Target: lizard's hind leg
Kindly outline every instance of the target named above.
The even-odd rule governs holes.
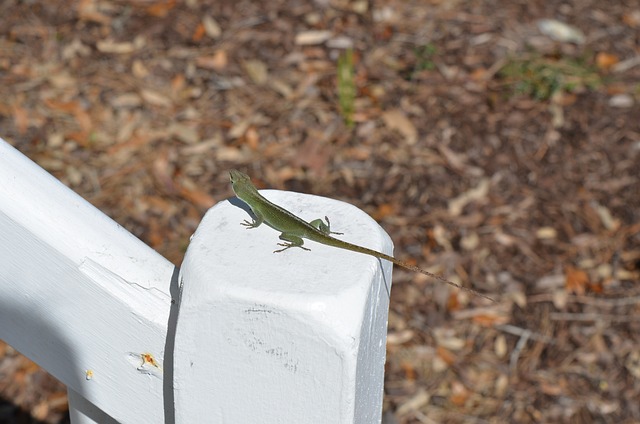
[[[290,248],[294,247],[298,247],[304,250],[310,251],[310,249],[303,246],[304,240],[300,237],[296,235],[289,233],[281,233],[279,237],[282,240],[286,243],[278,243],[279,246],[284,246],[284,249],[275,250],[274,253],[282,252]]]
[[[330,229],[330,223],[329,219],[326,215],[325,217],[326,223],[321,219],[316,219],[310,222],[309,224],[317,229],[326,235],[336,234],[338,235],[342,235],[345,233],[337,232],[332,232]]]

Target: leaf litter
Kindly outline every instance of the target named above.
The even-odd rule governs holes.
[[[384,398],[384,423],[467,422],[640,422],[640,357],[640,135],[637,46],[638,12],[621,1],[587,7],[576,0],[539,7],[529,2],[494,1],[426,2],[290,2],[99,1],[29,3],[7,0],[0,7],[0,135],[174,263],[180,263],[189,239],[207,207],[230,196],[227,169],[239,168],[255,176],[260,186],[306,192],[349,201],[375,216],[395,241],[397,255],[499,299],[497,306],[396,269],[391,299]],[[0,410],[0,421],[10,422],[26,415],[47,423],[65,422],[65,388],[7,345],[0,344],[0,394],[11,406]],[[346,125],[338,99],[337,62],[346,48],[353,48],[353,79],[352,129]]]

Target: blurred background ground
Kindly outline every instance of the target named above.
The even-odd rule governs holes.
[[[231,195],[226,171],[235,167],[252,175],[259,186],[305,192],[342,199],[367,211],[393,236],[398,256],[497,298],[497,305],[397,268],[391,298],[384,406],[384,423],[556,422],[640,423],[640,51],[640,3],[636,1],[422,0],[213,1],[95,0],[41,2],[5,0],[0,5],[0,136],[179,266],[188,241],[207,208]],[[60,423],[66,418],[65,388],[6,344],[0,346],[0,423]]]

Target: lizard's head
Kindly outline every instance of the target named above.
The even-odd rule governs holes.
[[[230,179],[234,193],[240,198],[243,199],[243,193],[251,190],[253,187],[249,176],[237,170],[230,170]]]
[[[234,184],[241,181],[250,181],[250,177],[240,171],[233,169],[230,172],[230,180],[232,184]]]

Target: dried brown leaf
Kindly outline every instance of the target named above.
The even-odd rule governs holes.
[[[415,126],[402,110],[395,109],[387,111],[382,114],[383,121],[388,128],[400,132],[404,138],[404,141],[409,145],[413,145],[417,142],[418,134]]]
[[[614,54],[603,52],[599,52],[596,56],[596,65],[599,69],[604,70],[609,70],[620,61],[618,56]]]
[[[19,134],[25,134],[27,130],[29,122],[28,112],[25,108],[15,105],[13,108],[13,116],[14,124],[18,130]]]
[[[196,66],[206,69],[221,70],[227,67],[228,63],[228,59],[227,52],[221,49],[214,52],[213,56],[200,56],[195,59]]]
[[[465,405],[471,394],[471,393],[462,383],[458,381],[454,381],[452,384],[452,388],[451,395],[449,399],[455,406],[461,407]]]
[[[442,360],[449,366],[454,365],[457,359],[456,355],[446,348],[442,346],[438,346],[436,349],[437,356]]]
[[[490,180],[487,178],[482,178],[475,187],[461,194],[455,198],[449,201],[448,209],[450,214],[453,216],[459,216],[466,205],[475,201],[486,199],[490,186]]]
[[[424,388],[420,388],[415,394],[399,405],[396,411],[396,416],[402,417],[413,412],[418,411],[423,407],[429,403],[430,399],[430,395]]]
[[[249,76],[252,81],[256,84],[261,85],[266,83],[268,78],[268,70],[267,65],[263,62],[257,59],[242,61],[243,67]]]
[[[316,45],[321,44],[330,39],[332,35],[332,32],[327,30],[312,30],[310,31],[306,31],[296,34],[294,41],[296,45]]]
[[[172,9],[176,6],[177,0],[168,0],[163,2],[157,2],[150,5],[145,8],[146,12],[151,16],[161,18],[166,17]]]
[[[584,294],[589,283],[589,279],[587,274],[585,271],[569,266],[565,267],[565,287],[568,292],[580,295]]]
[[[220,26],[216,20],[208,14],[203,17],[202,22],[206,33],[209,38],[215,39],[219,38],[222,34],[222,30]]]
[[[208,193],[198,188],[188,188],[182,185],[181,184],[179,191],[181,196],[190,202],[204,209],[208,209],[216,203],[214,198]]]
[[[143,100],[151,105],[155,106],[164,107],[170,107],[172,104],[172,100],[167,96],[157,91],[152,90],[148,89],[143,89],[140,93]]]
[[[202,23],[199,23],[194,30],[191,38],[193,42],[197,42],[201,40],[205,35],[206,34],[204,26]]]
[[[108,38],[107,40],[101,40],[96,43],[96,47],[99,51],[103,53],[118,54],[128,54],[134,52],[136,49],[132,42],[117,42]]]

